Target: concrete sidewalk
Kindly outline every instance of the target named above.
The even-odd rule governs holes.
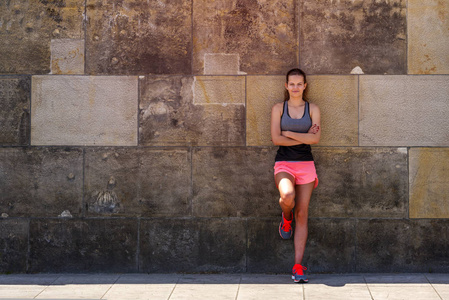
[[[0,299],[162,299],[166,300],[189,299],[234,299],[255,299],[260,300],[271,299],[321,299],[325,300],[336,299],[411,299],[416,300],[449,299],[449,274],[340,274],[325,275],[315,274],[309,275],[309,284],[294,284],[289,275],[243,274],[92,274],[42,274],[30,275],[0,275]]]

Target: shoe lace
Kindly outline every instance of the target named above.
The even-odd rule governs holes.
[[[303,271],[307,270],[307,268],[299,264],[295,264],[293,268],[293,273],[299,275],[304,275]]]
[[[291,230],[291,222],[286,222],[286,221],[285,219],[281,227],[282,229],[282,230],[287,232]]]

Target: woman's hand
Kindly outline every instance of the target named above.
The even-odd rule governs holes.
[[[308,133],[316,134],[319,130],[319,126],[317,124],[313,124],[308,131]]]

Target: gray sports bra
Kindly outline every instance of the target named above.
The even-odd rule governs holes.
[[[304,113],[301,119],[295,119],[291,118],[288,112],[288,106],[287,102],[289,101],[284,101],[283,112],[281,118],[281,130],[284,131],[291,131],[301,133],[307,133],[311,126],[312,126],[312,122],[309,111],[309,103],[305,101],[305,106]]]

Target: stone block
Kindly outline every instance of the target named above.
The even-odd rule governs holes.
[[[355,221],[351,220],[335,219],[309,219],[309,233],[303,263],[312,273],[327,272],[353,272],[355,259]],[[294,263],[294,247],[293,240],[281,240],[278,230],[280,219],[280,212],[279,218],[273,219],[248,219],[248,262],[247,272],[262,273],[268,272],[283,273],[290,273]]]
[[[5,213],[12,217],[21,216],[28,216],[37,217],[41,216],[56,217],[68,209],[73,216],[81,215],[82,209],[83,155],[81,149],[43,148],[0,148],[0,194],[3,198],[0,202],[0,214]]]
[[[449,218],[449,208],[447,204],[449,200],[449,148],[410,148],[409,153],[409,189],[410,193],[409,206],[409,210],[410,218]]]
[[[209,69],[205,69],[209,54],[223,54],[238,55],[240,59],[239,71],[250,74],[279,74],[279,71],[286,72],[292,66],[298,66],[299,36],[296,1],[291,0],[269,1],[249,1],[231,2],[200,0],[193,2],[193,74],[206,74]],[[228,66],[219,70],[215,68],[214,72],[226,73]]]
[[[294,248],[292,240],[282,240],[279,235],[280,209],[278,211],[279,218],[270,219],[254,218],[248,219],[248,223],[247,227],[248,235],[247,264],[247,272],[252,273],[290,273],[294,263]]]
[[[357,220],[357,268],[356,272],[447,272],[449,269],[449,251],[447,241],[449,220],[400,220],[375,219],[371,220]]]
[[[409,0],[407,8],[408,15],[407,19],[408,33],[408,70],[409,74],[449,74],[449,57],[448,53],[449,45],[449,20],[448,16],[449,10],[449,2],[438,0]]]
[[[278,202],[279,196],[274,180],[273,170],[275,153],[272,148],[195,148],[193,152],[192,166],[193,186],[193,212],[195,216],[208,217],[220,217],[273,216],[279,214],[279,206]]]
[[[246,137],[248,146],[272,146],[270,129],[271,119],[271,110],[273,105],[278,102],[282,102],[284,98],[285,82],[285,76],[247,76],[247,114]]]
[[[192,40],[191,36],[192,24],[191,17],[192,5],[191,1],[176,0],[146,1],[125,0],[118,1],[87,0],[86,56],[86,73],[91,74],[191,74]]]
[[[440,75],[428,76],[360,76],[360,120],[359,125],[361,146],[449,146],[449,120],[447,116],[449,112],[449,76]]]
[[[313,193],[309,211],[311,217],[346,217],[371,218],[375,217],[386,218],[407,218],[408,186],[407,149],[403,148],[314,148],[313,150],[319,181],[319,185]]]
[[[157,146],[170,145],[197,145],[206,146],[210,145],[229,146],[243,146],[245,142],[244,78],[239,76],[235,77],[219,77],[214,79],[210,78],[195,81],[193,77],[170,76],[144,77],[140,79],[140,96],[139,141],[140,145],[153,145]],[[219,86],[224,83],[229,89],[221,88],[215,91],[214,87]],[[212,104],[195,104],[196,101],[200,103],[208,102]],[[194,101],[194,93],[197,97]]]
[[[355,67],[359,66],[365,74],[405,74],[407,69],[406,62],[406,2],[401,0],[383,1],[345,0],[341,1],[326,0],[322,1],[312,1],[300,0],[299,5],[301,23],[300,28],[300,64],[306,73],[321,74],[349,74]]]
[[[0,111],[0,145],[29,145],[30,141],[30,104],[31,82],[31,77],[27,76],[6,76],[4,77],[0,77],[0,103],[2,108]]]
[[[239,55],[235,54],[217,53],[218,54],[213,53],[207,54],[207,52],[204,56],[204,75],[239,75],[240,60]]]
[[[307,88],[307,98],[311,103],[315,103],[320,107],[321,115],[321,126],[323,130],[319,144],[321,146],[358,146],[358,78],[355,76],[307,76],[308,87]],[[283,101],[285,86],[284,88],[285,76],[247,76],[247,145],[272,145],[270,129],[271,108],[275,103]]]
[[[125,219],[71,219],[67,220],[47,219],[31,219],[30,224],[30,249],[29,272],[71,272],[75,273],[82,272],[137,272],[137,245],[138,227],[137,220]]]
[[[80,39],[52,39],[51,42],[51,74],[84,74],[84,40]]]
[[[24,219],[6,219],[0,218],[0,273],[25,273],[27,269],[28,234],[28,220]]]
[[[2,42],[0,45],[0,73],[7,74],[46,74],[50,73],[51,61],[50,43],[51,39],[63,38],[78,39],[84,36],[83,23],[83,15],[85,7],[85,0],[35,1],[18,0],[16,1],[0,1],[0,38]]]
[[[310,218],[308,224],[308,239],[303,261],[310,272],[317,273],[350,273],[355,272],[356,250],[356,231],[355,220],[349,219],[316,219]]]
[[[141,220],[139,271],[149,272],[244,272],[246,267],[246,221],[241,219],[174,219],[169,220],[161,219]]]
[[[245,105],[245,78],[242,76],[196,76],[194,80],[194,87],[193,100],[194,104],[241,104]]]
[[[86,150],[85,167],[85,183],[84,190],[88,214],[93,216],[104,215],[147,216],[181,216],[190,215],[191,207],[191,180],[190,153],[186,149],[116,148],[96,148]]]
[[[73,76],[64,75],[60,76],[32,76],[31,145],[67,145],[128,146],[137,145],[137,119],[138,85],[137,77],[99,76]]]

